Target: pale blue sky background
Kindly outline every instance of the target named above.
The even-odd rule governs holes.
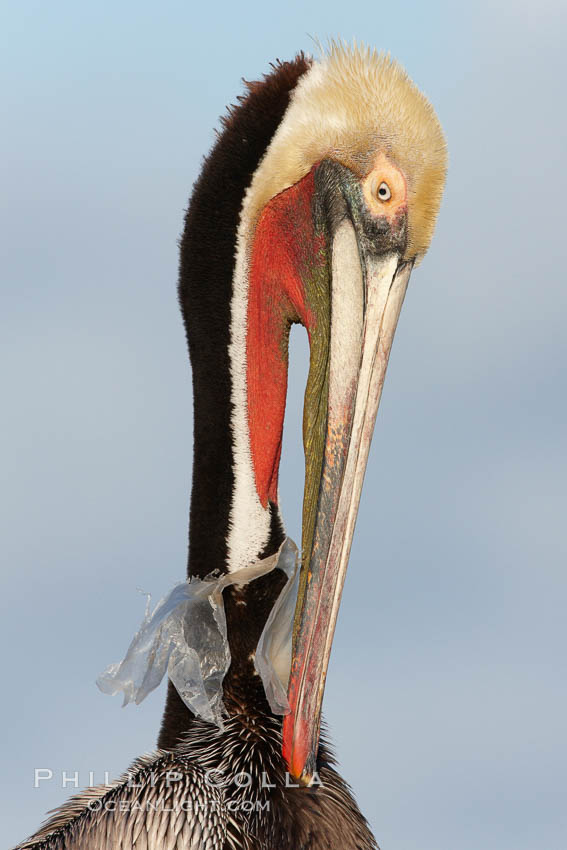
[[[313,47],[309,35],[355,37],[393,52],[430,97],[447,131],[451,162],[446,196],[431,252],[412,278],[395,343],[372,450],[328,680],[325,709],[343,769],[384,850],[560,850],[567,846],[566,520],[566,321],[565,148],[566,11],[563,2],[383,3],[358,0],[307,3],[67,2],[3,3],[0,24],[2,83],[0,230],[1,269],[2,471],[1,517],[3,690],[2,844],[8,846],[36,829],[47,810],[65,799],[60,772],[79,770],[81,785],[122,771],[133,757],[153,747],[163,704],[162,689],[136,709],[99,693],[93,681],[102,668],[122,655],[143,611],[137,586],[161,596],[184,575],[192,441],[189,367],[176,299],[177,245],[184,207],[220,114],[241,90],[240,77],[257,78],[273,59]],[[290,533],[297,538],[303,477],[299,422],[305,368],[306,343],[296,331],[281,495]],[[33,768],[52,768],[54,781],[33,789]]]

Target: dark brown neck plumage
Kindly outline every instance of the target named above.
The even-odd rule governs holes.
[[[184,320],[192,368],[194,401],[194,438],[193,479],[190,512],[188,575],[203,577],[215,570],[226,571],[228,522],[234,481],[231,430],[231,384],[228,351],[236,237],[244,194],[288,106],[291,92],[311,63],[300,53],[294,61],[275,65],[272,72],[260,82],[246,83],[247,93],[222,121],[222,129],[195,185],[186,217],[180,249],[179,299]],[[269,711],[260,681],[253,673],[250,653],[254,650],[271,606],[284,581],[283,574],[276,570],[272,575],[257,580],[239,591],[229,587],[224,593],[232,665],[225,679],[225,703],[230,713],[249,711],[264,713]],[[167,701],[158,743],[161,748],[173,748],[191,725],[193,717],[169,682]],[[283,529],[276,511],[272,510],[271,537],[260,558],[276,552],[283,539]]]

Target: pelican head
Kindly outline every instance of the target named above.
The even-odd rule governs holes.
[[[396,61],[370,50],[333,45],[327,56],[315,62],[299,80],[288,107],[245,196],[240,222],[234,284],[232,358],[241,363],[234,394],[235,453],[252,474],[236,478],[232,528],[248,531],[232,535],[230,555],[239,566],[249,557],[249,546],[260,550],[268,529],[270,504],[277,505],[277,480],[286,392],[287,344],[290,324],[298,321],[306,327],[310,344],[310,365],[304,407],[305,484],[303,505],[301,578],[293,631],[293,647],[288,689],[290,712],[283,721],[283,754],[292,776],[307,783],[315,770],[325,678],[371,439],[396,325],[412,269],[424,256],[432,237],[444,185],[447,159],[443,132],[431,105]]]

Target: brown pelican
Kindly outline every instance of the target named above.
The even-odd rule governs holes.
[[[22,848],[271,848],[275,849],[373,848],[377,846],[319,731],[326,672],[371,437],[392,341],[411,270],[429,248],[447,171],[444,136],[432,107],[394,60],[363,48],[335,45],[317,62],[300,55],[290,62],[278,63],[261,82],[247,83],[247,92],[222,121],[222,129],[194,187],[181,244],[179,298],[185,322],[193,375],[195,423],[188,573],[193,589],[214,582],[224,610],[230,666],[221,681],[223,718],[217,723],[190,709],[171,681],[157,751],[138,760],[114,784],[87,790],[64,804]],[[278,502],[278,475],[287,384],[287,345],[293,322],[304,324],[310,341],[310,366],[304,405],[305,476],[301,562],[296,606],[288,618],[292,649],[279,679],[287,685],[287,705],[277,714],[255,661],[260,639],[288,580],[279,560],[285,538]]]

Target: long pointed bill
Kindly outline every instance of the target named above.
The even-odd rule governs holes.
[[[393,338],[411,271],[411,263],[401,263],[397,253],[366,259],[363,275],[354,228],[344,219],[333,239],[331,320],[327,422],[320,471],[320,481],[315,512],[304,504],[304,561],[295,619],[293,652],[288,694],[291,711],[283,721],[283,753],[291,776],[307,785],[316,769],[321,710],[326,674],[370,445]],[[313,519],[306,523],[305,518],[310,512]],[[306,493],[313,491],[306,480]]]

